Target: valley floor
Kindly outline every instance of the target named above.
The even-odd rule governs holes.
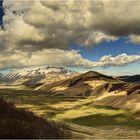
[[[120,138],[126,138],[124,139],[130,138],[128,139],[140,138],[140,122],[134,119],[132,115],[128,112],[124,110],[111,107],[103,106],[94,104],[95,99],[94,97],[84,98],[86,99],[78,98],[63,98],[49,97],[49,94],[45,92],[38,91],[9,89],[10,88],[1,88],[0,91],[0,97],[2,97],[7,100],[10,101],[14,102],[18,108],[21,108],[29,110],[40,116],[44,118],[51,119],[58,121],[62,121],[66,123],[70,126],[69,129],[71,131],[73,139],[74,138]]]

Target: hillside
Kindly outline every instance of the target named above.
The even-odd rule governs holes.
[[[140,75],[135,75],[131,76],[121,76],[117,78],[119,79],[126,82],[135,83],[140,83]]]
[[[140,98],[140,85],[138,84],[133,84],[125,82],[113,77],[108,76],[92,71],[85,73],[70,79],[53,83],[49,85],[43,85],[38,87],[37,90],[45,91],[50,94],[47,95],[58,97],[71,97],[94,98],[94,104],[100,105],[111,106],[116,108],[120,108],[129,110],[138,119],[140,119],[140,114],[139,116],[140,110],[139,106],[140,104],[139,102]]]
[[[112,107],[105,105],[97,105],[95,104],[97,99],[92,96],[87,98],[82,99],[80,98],[66,98],[48,97],[46,93],[47,92],[35,91],[19,90],[5,89],[1,89],[0,92],[0,96],[9,101],[14,101],[16,105],[17,108],[24,109],[31,111],[40,116],[46,119],[62,121],[68,125],[71,131],[72,137],[74,139],[103,139],[101,138],[110,139],[139,139],[140,137],[140,130],[139,132],[140,126],[140,122],[136,120],[132,117],[132,114],[125,110]],[[117,95],[115,93],[116,97],[117,99]]]
[[[120,80],[115,77],[107,76],[94,71],[89,71],[89,72],[65,79],[60,80],[56,82],[49,83],[44,83],[33,88],[29,90],[18,89],[1,87],[0,96],[9,101],[14,101],[17,107],[23,109],[29,110],[42,117],[46,119],[61,121],[67,124],[71,133],[73,138],[139,138],[140,136],[139,128],[140,112],[139,104],[140,96],[140,85],[136,84],[128,83]],[[128,131],[130,132],[128,135]]]
[[[18,109],[12,104],[14,103],[9,103],[0,98],[0,138],[5,139],[21,139],[19,138],[26,139],[38,139],[43,138],[50,139],[56,139],[68,137],[68,133],[65,129],[64,127],[66,127],[64,124],[58,123],[51,121],[50,122],[40,117],[36,116],[31,112],[26,111],[24,110]]]
[[[109,92],[117,90],[123,90],[123,88],[128,84],[110,76],[108,76],[101,74],[97,72],[91,71],[88,72],[67,80],[56,82],[49,85],[44,84],[37,89],[41,90],[45,90],[53,94],[51,95],[54,96],[74,96],[85,97],[93,95],[98,95],[103,94],[103,93],[108,91]]]
[[[94,104],[107,106],[111,106],[117,108],[128,109],[136,118],[140,119],[140,114],[139,116],[140,111],[139,106],[140,94],[140,85],[126,82],[120,80],[115,77],[107,76],[94,71],[90,71],[83,74],[69,73],[71,74],[61,74],[51,73],[46,74],[46,80],[39,80],[38,81],[36,77],[31,77],[24,82],[20,78],[18,79],[22,81],[22,85],[25,85],[28,91],[28,87],[32,87],[33,92],[42,92],[46,94],[46,96],[50,96],[56,98],[56,97],[79,98],[93,98],[94,100]],[[21,90],[24,88],[20,87],[22,88],[20,88],[16,90]]]

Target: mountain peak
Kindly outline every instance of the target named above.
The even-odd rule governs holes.
[[[86,75],[91,76],[95,75],[96,76],[102,75],[102,74],[95,71],[89,71],[81,75]]]
[[[114,78],[110,76],[104,75],[98,72],[94,71],[89,71],[85,73],[80,75],[79,77],[85,78],[89,79],[87,78],[100,79],[104,79],[113,80]]]
[[[69,74],[72,73],[72,72],[67,69],[60,66],[47,66],[49,65],[45,66],[30,67],[19,69],[16,69],[14,70],[8,74],[3,76],[1,79],[2,82],[11,83],[16,82],[18,84],[22,83],[26,81],[31,81],[35,83],[42,80],[48,80],[49,78],[50,83],[51,81],[52,83],[53,79],[58,79],[62,77],[62,79],[64,79],[63,77],[69,77]]]
[[[15,70],[9,74],[15,74],[13,75],[18,74],[20,76],[32,77],[33,76],[39,75],[52,74],[65,74],[70,72],[70,71],[60,66],[40,66],[36,67],[30,67],[21,69]]]

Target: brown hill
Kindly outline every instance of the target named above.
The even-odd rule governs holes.
[[[128,95],[133,94],[140,94],[140,84],[133,84],[129,86],[128,85],[126,92],[127,90],[127,93]]]
[[[47,91],[51,96],[68,97],[85,97],[92,96],[94,100],[93,104],[106,106],[110,106],[123,109],[129,110],[136,118],[140,120],[140,94],[140,84],[136,84],[130,83],[125,82],[113,77],[104,75],[97,72],[91,71],[86,73],[85,73],[70,79],[53,83],[49,85],[44,85],[39,87],[38,89],[40,90]]]
[[[102,94],[106,92],[118,91],[123,90],[127,87],[128,84],[117,79],[113,77],[104,75],[97,72],[92,71],[88,71],[90,72],[85,73],[70,79],[53,83],[49,85],[43,85],[38,88],[39,90],[43,90],[48,92],[51,93],[51,96],[67,96],[76,97],[74,96],[80,97],[84,97],[98,95]]]

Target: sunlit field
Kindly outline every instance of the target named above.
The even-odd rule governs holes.
[[[64,122],[70,125],[74,133],[73,135],[76,136],[81,137],[81,133],[87,134],[89,131],[86,130],[90,128],[90,131],[95,128],[113,127],[115,131],[118,127],[119,127],[121,131],[125,128],[134,130],[138,131],[140,127],[140,122],[136,121],[131,115],[131,114],[124,110],[111,107],[95,105],[94,102],[95,98],[94,97],[84,98],[62,98],[50,97],[48,93],[36,91],[18,90],[17,90],[4,89],[0,91],[0,96],[7,100],[7,101],[11,101],[15,103],[18,108],[20,108],[28,110],[33,112],[37,115],[47,119]],[[81,126],[80,130],[81,128],[84,131],[80,132],[79,132],[79,126]],[[129,135],[127,135],[128,137],[129,139]],[[125,136],[125,134],[122,135]],[[121,132],[124,133],[126,132]]]

